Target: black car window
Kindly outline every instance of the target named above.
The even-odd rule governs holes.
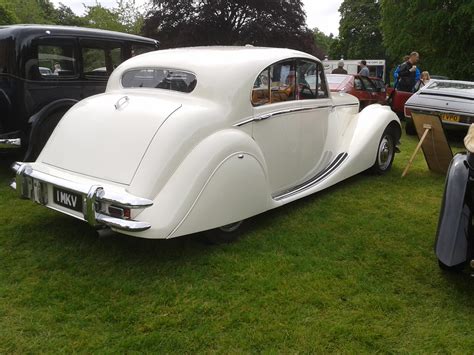
[[[98,79],[107,80],[114,69],[123,61],[122,46],[120,43],[106,42],[83,40],[81,43],[81,49],[83,68],[83,74],[85,78]]]
[[[140,69],[135,69],[125,72],[122,77],[122,86],[125,88],[155,88],[189,93],[193,91],[197,82],[196,77],[193,73],[171,69],[149,68],[144,68]]]
[[[156,46],[152,45],[136,44],[132,44],[131,47],[131,57],[146,53],[152,51],[157,50]]]
[[[26,61],[25,66],[25,77],[31,80],[53,80],[76,77],[78,73],[77,66],[76,54],[73,40],[67,41],[63,40],[59,40],[55,43],[54,39],[50,38],[46,40],[39,39],[35,47],[37,51],[36,54],[36,58],[33,57]]]

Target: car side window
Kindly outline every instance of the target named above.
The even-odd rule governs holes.
[[[354,78],[354,86],[356,90],[363,90],[363,86],[361,80],[358,78]]]
[[[48,41],[39,40],[36,47],[37,51],[37,58],[32,58],[25,63],[25,73],[27,78],[31,80],[48,80],[74,77],[78,75],[76,57],[73,41],[68,42],[63,40],[56,43],[55,44],[53,39],[48,39]]]
[[[376,89],[373,83],[367,77],[361,76],[360,75],[360,79],[361,79],[366,90],[370,92],[375,92],[376,90]]]
[[[298,60],[289,60],[276,63],[263,70],[256,79],[253,86],[251,100],[253,105],[257,106],[286,101],[325,98],[329,97],[328,90],[323,67],[320,63],[309,60],[302,59]]]
[[[318,75],[317,75],[319,79],[317,83],[317,98],[327,98],[329,97],[328,88],[325,75],[323,66],[319,63],[317,63],[317,71]]]
[[[107,80],[114,69],[123,61],[122,48],[120,43],[105,42],[84,40],[81,43],[81,49],[83,68],[83,74],[85,78],[98,79]]]
[[[318,84],[319,80],[318,76],[317,63],[305,60],[299,60],[297,67],[297,76],[298,90],[297,95],[299,100],[312,99],[316,99],[318,96]]]

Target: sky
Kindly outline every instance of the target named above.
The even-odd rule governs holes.
[[[314,27],[318,27],[321,31],[328,35],[332,33],[337,37],[340,17],[339,14],[338,9],[343,0],[303,0],[307,17],[307,23],[309,28],[313,29]],[[69,7],[78,15],[83,15],[84,9],[83,4],[91,6],[96,4],[96,0],[51,0],[57,7],[60,2]],[[116,7],[116,0],[97,0],[103,7]],[[143,5],[149,1],[147,0],[136,0],[136,5]]]

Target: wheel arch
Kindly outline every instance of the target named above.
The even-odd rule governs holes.
[[[140,233],[140,237],[158,238],[170,238],[214,228],[261,213],[271,208],[271,196],[268,183],[267,171],[263,155],[255,141],[248,134],[237,129],[233,128],[215,132],[198,143],[183,160],[154,198],[154,206],[145,210],[138,216],[138,220],[145,220],[151,223],[152,227],[148,230]]]

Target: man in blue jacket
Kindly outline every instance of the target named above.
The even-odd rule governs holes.
[[[408,60],[401,64],[398,76],[399,77],[399,81],[397,89],[401,91],[412,92],[414,87],[416,83],[416,74],[417,68],[416,64],[419,60],[419,54],[416,52],[412,52],[410,55]]]

